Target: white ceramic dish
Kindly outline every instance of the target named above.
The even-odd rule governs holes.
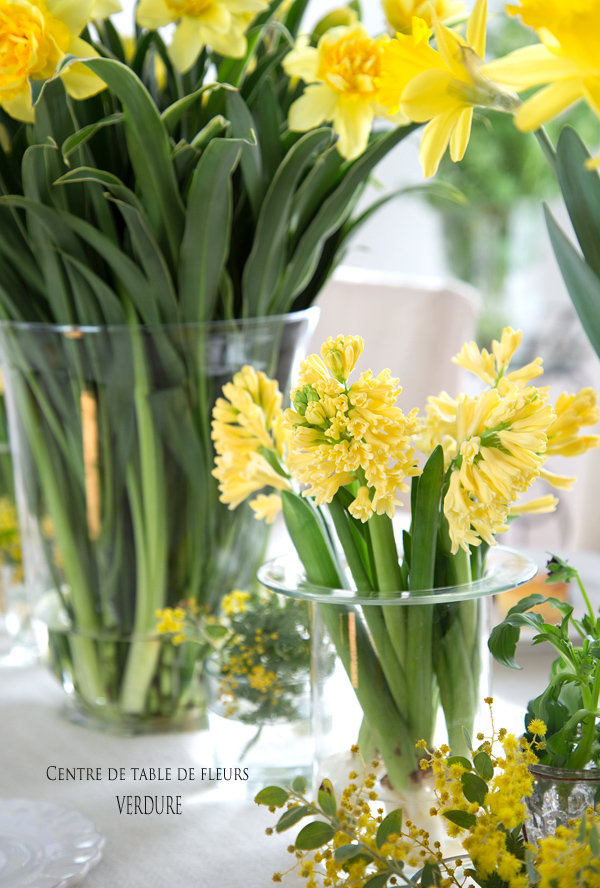
[[[0,888],[65,888],[78,883],[101,857],[104,841],[92,822],[76,811],[64,809],[48,803],[28,800],[8,799],[0,801]]]

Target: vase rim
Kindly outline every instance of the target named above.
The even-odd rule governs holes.
[[[213,329],[217,331],[226,330],[232,327],[256,327],[267,322],[272,323],[295,320],[312,320],[315,325],[320,311],[319,305],[312,305],[307,308],[288,313],[203,321],[186,321],[166,323],[136,324],[99,324],[94,325],[62,324],[49,322],[31,321],[20,321],[0,319],[0,331],[7,330],[52,332],[76,338],[80,335],[136,330],[151,332],[155,330],[165,331]]]
[[[572,769],[548,765],[540,764],[534,764],[529,766],[529,770],[534,774],[541,777],[547,777],[558,782],[572,782],[589,781],[600,782],[600,768],[590,767],[582,769]]]
[[[538,571],[537,564],[516,550],[501,546],[496,546],[489,549],[486,562],[486,573],[482,579],[460,585],[415,591],[375,592],[371,595],[351,589],[333,589],[307,582],[302,563],[296,555],[290,554],[267,561],[259,569],[257,576],[260,582],[271,590],[291,597],[326,604],[373,606],[402,606],[449,603],[477,599],[514,589],[531,580]]]

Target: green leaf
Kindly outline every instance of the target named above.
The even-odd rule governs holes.
[[[549,209],[545,207],[546,221],[555,255],[571,299],[580,319],[584,329],[597,355],[600,356],[600,279],[576,250],[556,222]]]
[[[211,142],[205,150],[192,177],[188,199],[188,214],[181,249],[179,273],[179,287],[183,318],[187,321],[206,321],[212,318],[217,297],[221,274],[229,253],[232,209],[232,187],[231,178],[240,158],[241,146],[239,140],[217,139]]]
[[[597,827],[592,825],[588,838],[590,849],[595,858],[600,859],[600,839]]]
[[[546,597],[538,593],[534,593],[521,599],[517,604],[510,608],[507,614],[507,617],[512,616],[514,614],[521,614],[529,610],[538,605],[546,602]]]
[[[296,805],[287,809],[279,820],[275,828],[276,832],[280,833],[292,827],[293,826],[306,816],[310,815],[311,811],[310,807]]]
[[[296,37],[299,31],[302,21],[303,16],[309,4],[310,0],[294,0],[286,14],[284,19],[284,23],[294,38]]]
[[[438,863],[432,863],[428,861],[424,864],[422,872],[420,884],[421,888],[438,888],[441,884],[441,873]]]
[[[284,271],[287,259],[286,249],[293,196],[302,175],[315,154],[319,153],[330,138],[330,131],[324,127],[302,136],[284,158],[274,177],[263,201],[256,228],[252,250],[245,267],[242,281],[244,296],[250,316],[269,314],[269,307]]]
[[[335,850],[334,855],[335,860],[339,863],[344,863],[354,858],[363,853],[360,845],[354,844],[347,844],[339,847]]]
[[[300,793],[305,793],[307,785],[305,778],[301,776],[297,776],[292,783],[292,788],[295,792]]]
[[[590,159],[590,154],[576,131],[571,127],[563,127],[558,140],[556,153],[557,163],[557,174],[564,200],[580,246],[587,263],[600,278],[600,179],[596,169],[586,169],[586,161]]]
[[[143,84],[128,66],[112,59],[88,59],[85,64],[111,88],[122,102],[125,119],[125,128],[129,153],[135,173],[141,199],[147,212],[152,230],[171,268],[176,268],[185,220],[185,212],[171,160],[171,146],[167,130],[151,97]]]
[[[467,829],[476,824],[476,818],[474,814],[459,810],[451,810],[443,812],[443,816],[451,822],[461,828]]]
[[[62,144],[61,149],[63,159],[65,163],[73,152],[84,145],[97,131],[105,127],[111,126],[122,123],[125,119],[123,113],[119,112],[110,115],[84,127],[67,138]]]
[[[459,764],[464,767],[466,771],[472,771],[472,765],[470,761],[466,758],[462,756],[452,756],[447,759],[447,764],[450,765],[455,764]]]
[[[380,873],[371,877],[365,882],[363,884],[363,888],[384,888],[388,883],[390,873]]]
[[[488,784],[479,775],[472,772],[467,772],[462,774],[461,781],[463,788],[463,792],[467,800],[472,803],[477,803],[483,807],[488,790]]]
[[[276,786],[271,786],[263,789],[256,795],[254,801],[260,805],[265,805],[269,807],[282,807],[289,799],[289,793],[283,788]]]
[[[328,843],[335,835],[336,830],[329,824],[321,821],[315,821],[303,827],[297,837],[295,844],[296,849],[301,850],[311,850],[319,848]]]
[[[398,808],[388,814],[379,825],[376,836],[376,843],[379,850],[388,840],[389,836],[393,834],[400,835],[402,829],[403,813],[402,808]]]
[[[286,269],[284,278],[278,291],[271,310],[275,312],[288,311],[294,299],[308,284],[318,265],[325,242],[333,233],[343,225],[352,210],[359,191],[363,188],[370,172],[379,161],[397,144],[416,128],[409,126],[396,129],[374,139],[362,156],[344,167],[342,181],[325,201],[303,235]]]
[[[434,584],[435,561],[440,507],[444,470],[444,455],[442,447],[438,445],[428,459],[419,480],[416,506],[416,510],[412,517],[411,565],[409,580],[411,591],[431,589]]]
[[[488,641],[488,647],[493,657],[500,663],[512,669],[521,669],[514,657],[520,636],[520,629],[504,622],[493,628]]]
[[[494,774],[494,767],[491,758],[484,750],[477,752],[474,756],[473,761],[479,775],[486,781],[491,780]]]
[[[173,133],[183,116],[196,104],[201,104],[202,97],[204,94],[218,90],[227,90],[232,88],[225,84],[210,83],[186,95],[174,102],[163,111],[160,116],[163,123],[169,133]]]
[[[318,793],[318,803],[324,813],[328,816],[335,817],[337,813],[337,807],[333,785],[330,780],[326,779],[321,783]]]
[[[472,751],[473,747],[472,746],[472,742],[470,734],[468,730],[463,726],[462,731],[465,743],[468,749]]]
[[[345,585],[339,572],[327,538],[325,525],[315,509],[302,497],[290,491],[281,492],[283,514],[287,529],[306,572],[307,579],[314,584],[331,588],[341,588]]]
[[[246,140],[242,152],[240,164],[244,181],[252,209],[254,218],[258,218],[264,191],[264,185],[262,165],[262,158],[256,130],[256,123],[245,102],[237,91],[229,91],[226,97],[226,111],[231,124],[231,132],[234,137]]]

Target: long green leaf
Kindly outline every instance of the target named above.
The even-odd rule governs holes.
[[[79,130],[69,137],[62,143],[61,150],[63,159],[66,163],[73,152],[80,148],[100,129],[118,124],[124,122],[124,116],[121,112],[109,115],[101,120],[88,125]]]
[[[216,301],[221,274],[229,253],[232,207],[232,187],[231,178],[240,158],[242,146],[238,140],[216,139],[211,142],[204,152],[192,177],[188,199],[188,213],[181,249],[179,273],[179,289],[183,320],[189,321],[203,321],[211,319]]]
[[[568,290],[586,333],[596,353],[600,358],[600,279],[576,250],[557,223],[549,209],[545,207],[546,221],[555,255]]]
[[[226,97],[226,111],[231,124],[231,133],[233,137],[250,141],[243,146],[240,163],[243,176],[254,217],[258,217],[264,192],[264,184],[261,153],[256,132],[256,124],[246,104],[238,92],[229,92]],[[254,144],[249,143],[253,140]]]
[[[596,274],[600,277],[600,178],[597,171],[585,168],[590,155],[578,134],[570,127],[565,127],[561,132],[557,146],[557,175],[566,206],[584,257]]]
[[[314,584],[330,588],[343,588],[345,584],[337,565],[336,560],[327,541],[326,530],[315,509],[302,497],[288,491],[282,491],[282,506],[285,523],[292,540],[305,569],[308,580]]]
[[[415,514],[412,517],[412,533],[410,583],[410,590],[415,591],[433,588],[436,550],[444,467],[444,458],[442,446],[437,446],[428,459],[419,480]]]
[[[140,80],[128,67],[117,61],[108,59],[88,59],[85,64],[96,74],[116,93],[123,105],[128,146],[142,201],[145,207],[154,234],[171,267],[176,268],[178,261],[179,249],[185,222],[185,212],[171,160],[171,147],[167,129],[150,95]]]
[[[243,292],[251,316],[266,315],[286,265],[286,250],[290,215],[294,193],[307,166],[330,139],[330,129],[323,128],[304,135],[287,154],[279,168],[267,192],[258,221],[252,250],[244,270],[243,279]]]
[[[376,139],[363,155],[349,166],[340,184],[324,203],[302,237],[294,254],[287,267],[283,281],[271,306],[271,311],[278,313],[287,311],[291,307],[294,297],[303,290],[317,267],[323,246],[328,237],[345,222],[351,210],[356,193],[362,186],[371,170],[390,150],[414,130],[414,126],[395,129]]]

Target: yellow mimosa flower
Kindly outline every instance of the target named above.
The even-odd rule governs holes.
[[[208,45],[223,56],[240,58],[245,54],[247,46],[245,32],[254,16],[267,8],[267,0],[140,0],[136,13],[137,24],[152,30],[177,22],[177,28],[168,52],[174,66],[183,73],[190,69],[204,47]]]
[[[511,14],[520,14],[524,23],[536,29],[542,43],[517,50],[484,66],[483,73],[493,79],[497,78],[512,88],[520,91],[545,84],[549,84],[525,102],[516,114],[516,125],[523,130],[534,130],[583,97],[600,116],[600,0],[522,0],[521,5],[507,7]]]
[[[431,33],[424,19],[415,18],[411,35],[399,35],[384,47],[379,100],[394,112],[397,108],[410,119],[416,122],[428,122],[423,133],[420,152],[420,159],[426,177],[434,175],[448,144],[453,162],[461,160],[466,150],[470,134],[474,106],[490,107],[507,111],[519,100],[480,73],[485,52],[487,0],[477,0],[467,22],[466,39],[441,23],[434,11],[433,22],[437,50],[428,45]]]
[[[386,111],[378,101],[378,84],[383,47],[388,40],[387,35],[372,40],[363,25],[357,22],[351,25],[332,28],[321,37],[316,48],[308,45],[305,38],[300,38],[295,47],[283,60],[283,67],[288,76],[300,78],[308,84],[302,96],[292,104],[289,114],[289,126],[292,131],[305,132],[331,120],[338,138],[338,149],[345,159],[354,159],[363,153],[367,146],[374,116],[386,116]]]
[[[425,22],[428,27],[432,27],[434,14],[441,21],[451,24],[460,19],[466,14],[466,4],[460,0],[382,0],[382,5],[385,16],[390,26],[396,32],[411,33],[413,25],[413,19],[417,17]]]
[[[47,79],[53,76],[57,65],[67,54],[82,58],[98,55],[91,45],[80,39],[78,35],[93,17],[96,4],[93,0],[15,0],[0,4],[0,105],[12,118],[31,123],[34,118],[30,81]],[[60,75],[68,93],[76,99],[82,99],[95,94],[105,88],[104,82],[83,65],[76,63],[67,67]]]

